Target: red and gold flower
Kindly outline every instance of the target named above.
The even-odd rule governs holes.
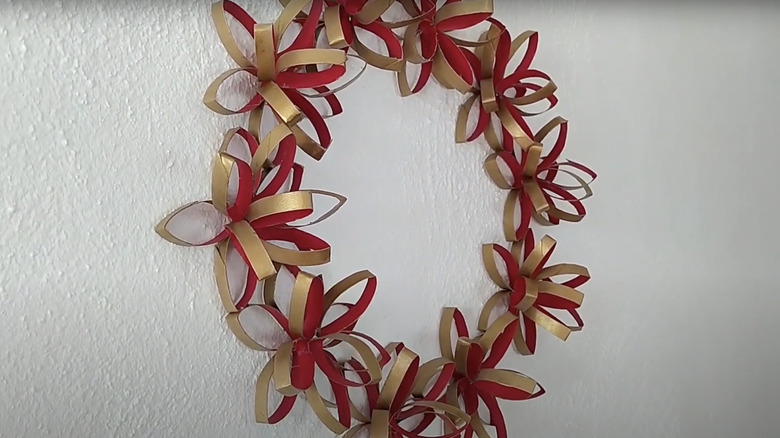
[[[408,25],[403,35],[403,53],[405,62],[420,65],[420,74],[414,86],[409,84],[408,74],[404,65],[398,72],[398,81],[401,94],[406,96],[419,92],[429,81],[431,74],[445,87],[466,93],[472,90],[474,84],[475,76],[472,65],[476,62],[475,55],[468,48],[484,44],[484,42],[471,42],[454,37],[450,33],[471,28],[487,20],[493,12],[493,0],[448,0],[439,7],[436,0],[399,0],[408,14],[414,18]]]
[[[357,272],[338,282],[326,292],[322,278],[293,268],[296,278],[288,304],[273,293],[265,295],[265,304],[248,306],[237,313],[230,313],[227,317],[228,326],[245,345],[255,350],[275,352],[262,371],[257,381],[256,418],[259,423],[275,424],[288,414],[299,394],[304,394],[309,404],[326,426],[336,433],[343,433],[352,424],[347,388],[376,383],[381,379],[381,366],[390,359],[383,348],[371,338],[353,329],[373,298],[376,288],[376,277],[368,271]],[[366,374],[367,381],[347,378],[342,365],[332,351],[337,346],[347,346]],[[332,415],[315,382],[316,371],[322,372],[327,378],[334,397],[337,416]],[[366,285],[355,303],[336,303],[346,291],[363,281]],[[269,414],[268,398],[272,383],[275,390],[283,396],[281,403]],[[383,353],[377,358],[376,351]]]
[[[489,276],[501,290],[493,295],[485,305],[479,319],[478,329],[486,330],[490,327],[492,315],[503,311],[519,320],[522,324],[522,328],[518,325],[514,337],[514,344],[518,352],[525,355],[533,354],[536,349],[536,329],[538,325],[562,340],[566,340],[572,331],[579,331],[584,324],[576,309],[581,306],[584,296],[576,288],[587,282],[591,277],[586,267],[572,264],[558,264],[546,266],[556,246],[556,242],[552,237],[544,236],[540,242],[535,245],[533,232],[529,231],[526,235],[524,241],[514,243],[509,250],[499,245],[494,244],[483,245],[482,253],[484,265]],[[572,325],[567,325],[551,313],[550,309],[566,311],[576,322]],[[561,284],[553,279],[560,276],[572,277]]]
[[[457,308],[445,308],[441,319],[439,332],[441,355],[455,363],[455,370],[445,398],[449,404],[462,408],[470,417],[469,425],[464,432],[464,436],[469,438],[476,434],[479,438],[487,437],[486,424],[494,427],[498,438],[508,437],[504,417],[497,400],[526,400],[538,397],[544,393],[536,381],[516,371],[495,368],[507,352],[517,325],[517,319],[511,315],[505,315],[499,318],[479,336],[471,338],[464,317]],[[489,414],[489,418],[483,419],[478,412],[481,403]],[[452,337],[453,332],[457,335],[456,339]]]
[[[330,245],[325,241],[290,224],[311,216],[314,211],[313,196],[318,193],[337,197],[339,202],[324,218],[331,214],[342,205],[345,198],[325,192],[299,189],[303,169],[294,163],[295,146],[291,134],[277,147],[274,162],[276,166],[270,169],[262,169],[273,149],[260,146],[248,131],[238,128],[228,132],[213,165],[212,180],[212,199],[184,205],[167,216],[156,227],[157,233],[166,240],[179,245],[188,246],[218,245],[218,250],[226,254],[230,250],[235,250],[247,265],[255,282],[270,277],[277,271],[273,263],[300,266],[320,265],[330,261]],[[250,297],[240,297],[234,305],[245,305]],[[291,249],[272,242],[285,242],[295,247]]]
[[[351,367],[350,371],[358,375],[365,383],[365,398],[353,401],[352,411],[353,417],[358,423],[344,434],[342,438],[420,438],[425,437],[448,438],[460,437],[469,424],[469,416],[456,407],[440,401],[454,372],[454,363],[440,357],[421,365],[419,356],[400,343],[389,344],[386,350],[391,359],[383,367],[386,377],[381,383],[368,383],[369,377],[362,365],[353,360],[346,363]],[[430,435],[437,424],[444,430],[437,435]]]
[[[322,2],[314,2],[308,19],[304,20],[300,31],[290,46],[284,49],[280,48],[281,37],[307,2],[293,1],[274,24],[259,24],[245,11],[230,0],[223,0],[212,5],[212,15],[219,38],[230,56],[239,66],[223,73],[209,86],[204,96],[204,104],[215,112],[226,115],[252,112],[256,120],[266,104],[271,108],[278,121],[292,131],[302,149],[316,159],[321,158],[331,141],[330,134],[323,117],[301,90],[312,89],[325,96],[335,114],[342,109],[327,87],[346,73],[346,54],[341,50],[315,48],[315,36],[323,6]],[[237,109],[230,109],[221,103],[218,94],[221,87],[231,76],[244,74],[254,78],[256,89],[252,90],[252,97]],[[254,43],[251,56],[246,56],[230,29],[227,16],[236,20],[252,39]],[[317,133],[318,141],[313,140],[297,124],[304,116],[311,122]],[[328,66],[320,71],[318,66]]]
[[[461,143],[473,141],[483,134],[491,147],[498,151],[512,148],[513,139],[525,148],[533,144],[533,133],[524,118],[542,113],[555,106],[558,101],[554,94],[558,87],[546,73],[530,68],[538,47],[538,33],[531,31],[524,32],[513,40],[502,24],[491,18],[491,27],[481,38],[482,44],[476,48],[476,56],[471,58],[477,86],[469,90],[472,94],[460,109],[456,126],[456,142]],[[475,107],[479,109],[475,128],[467,134],[467,125],[470,114]],[[540,112],[531,112],[523,108],[544,100],[548,101],[548,107]],[[511,61],[523,46],[526,50],[518,64],[512,71],[507,71]],[[496,132],[493,126],[494,121],[501,125],[501,138]]]
[[[592,195],[589,184],[598,176],[585,165],[570,161],[560,162],[559,158],[565,147],[569,123],[561,117],[556,117],[539,130],[532,138],[534,142],[524,149],[515,142],[513,151],[502,150],[492,154],[485,160],[485,169],[492,180],[500,188],[510,190],[504,208],[503,226],[505,238],[510,241],[522,240],[529,229],[532,216],[541,225],[556,225],[561,221],[578,222],[585,217],[586,211],[582,201]],[[554,128],[558,128],[558,136],[550,152],[542,158],[542,142]],[[562,175],[571,177],[576,185],[564,185],[560,180]],[[560,204],[568,204],[573,211],[565,211]],[[573,193],[580,190],[584,193],[580,196]],[[502,173],[502,165],[508,172]],[[580,174],[584,174],[589,181],[585,180]]]

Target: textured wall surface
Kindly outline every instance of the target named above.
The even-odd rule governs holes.
[[[560,241],[555,260],[587,264],[595,278],[584,288],[586,329],[565,344],[541,332],[539,354],[531,358],[511,357],[505,362],[540,380],[549,393],[539,400],[506,406],[513,437],[766,437],[779,435],[780,353],[776,346],[780,246],[775,207],[780,130],[777,115],[780,39],[780,7],[758,2],[732,6],[663,2],[656,6],[602,1],[515,2],[496,0],[497,14],[515,34],[530,27],[542,32],[538,64],[561,85],[559,113],[571,120],[568,155],[601,171],[585,222],[549,230]],[[0,1],[0,186],[0,436],[328,437],[306,409],[298,409],[281,425],[269,428],[253,424],[253,383],[266,358],[240,346],[226,327],[212,277],[212,251],[171,246],[153,233],[153,225],[178,204],[209,197],[209,163],[224,131],[242,120],[214,116],[200,102],[203,90],[214,77],[231,65],[211,28],[207,1],[134,1],[117,7],[102,1]],[[500,239],[498,219],[505,195],[491,185],[481,168],[486,145],[456,146],[452,140],[458,95],[434,87],[403,101],[395,92],[392,75],[371,70],[342,95],[347,114],[331,121],[335,144],[320,164],[309,166],[305,185],[341,192],[350,198],[344,210],[315,230],[333,244],[333,263],[322,270],[331,280],[367,267],[379,276],[380,291],[361,327],[382,341],[401,340],[427,357],[435,352],[435,328],[442,305],[458,305],[472,318],[493,289],[480,264],[479,244]],[[276,3],[242,1],[258,19],[273,19]]]

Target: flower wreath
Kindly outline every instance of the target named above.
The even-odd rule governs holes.
[[[557,242],[547,235],[537,242],[530,227],[531,219],[542,225],[579,221],[586,215],[582,200],[591,195],[589,184],[597,176],[582,164],[559,160],[567,139],[568,122],[558,116],[534,133],[525,120],[557,105],[556,86],[548,75],[531,67],[538,45],[538,33],[529,31],[512,40],[504,25],[493,17],[492,0],[280,0],[284,10],[273,24],[260,24],[234,2],[226,0],[213,4],[212,16],[220,40],[237,66],[221,74],[207,89],[203,103],[214,112],[225,115],[248,114],[248,127],[228,131],[213,163],[212,200],[190,203],[176,210],[160,222],[155,230],[165,239],[183,246],[216,245],[215,273],[229,328],[250,348],[274,353],[257,378],[256,421],[272,425],[284,419],[298,400],[305,400],[328,430],[345,437],[419,437],[435,428],[440,437],[507,437],[505,421],[497,400],[531,400],[545,392],[536,381],[516,371],[495,368],[512,346],[522,355],[535,353],[537,326],[563,340],[584,325],[577,311],[584,295],[576,289],[590,279],[587,268],[571,264],[548,264]],[[478,319],[477,332],[470,332],[461,311],[445,307],[439,329],[441,357],[425,362],[400,342],[384,346],[355,327],[376,293],[377,279],[368,271],[357,272],[326,288],[324,279],[301,269],[330,262],[330,244],[302,229],[330,217],[347,199],[326,191],[301,189],[303,167],[294,161],[299,149],[319,161],[332,142],[325,119],[343,112],[335,93],[356,79],[337,85],[346,75],[348,55],[380,69],[394,71],[402,97],[419,92],[433,79],[468,96],[457,115],[456,143],[472,142],[483,136],[492,151],[484,163],[488,175],[498,187],[508,191],[501,228],[511,247],[494,244],[482,246],[485,271],[500,290],[488,299]],[[250,92],[245,101],[231,109],[224,101],[225,87]],[[336,206],[315,218],[314,199],[319,196],[335,198]],[[454,33],[480,25],[488,27],[477,40],[458,39]],[[341,295],[355,287],[363,289],[356,301],[340,302]],[[408,16],[398,22],[382,19],[392,7]],[[276,284],[282,271],[294,278],[289,289]],[[222,85],[242,76],[248,78],[233,88]],[[567,323],[554,313],[566,312],[573,322]]]

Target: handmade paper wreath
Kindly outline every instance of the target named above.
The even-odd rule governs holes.
[[[506,424],[497,400],[531,400],[545,392],[536,381],[515,371],[495,368],[513,344],[519,354],[535,354],[537,326],[563,340],[584,325],[578,313],[584,295],[576,289],[590,279],[589,271],[580,265],[548,263],[557,242],[547,235],[537,242],[530,227],[531,220],[546,226],[582,220],[595,173],[579,163],[559,160],[567,140],[568,122],[557,116],[534,133],[526,120],[556,106],[556,86],[548,75],[532,67],[539,35],[529,30],[512,40],[505,26],[493,17],[492,0],[279,0],[284,10],[273,24],[260,24],[231,0],[214,3],[211,14],[220,40],[237,66],[220,75],[207,89],[203,101],[212,111],[226,115],[249,113],[247,128],[234,128],[226,133],[213,165],[210,200],[186,204],[163,219],[155,229],[166,241],[185,246],[215,245],[215,276],[229,327],[248,348],[274,353],[257,380],[255,413],[257,422],[273,424],[283,420],[298,399],[304,399],[328,430],[345,437],[508,437]],[[441,356],[424,363],[402,343],[381,346],[374,338],[355,329],[377,290],[377,278],[368,271],[359,271],[326,288],[325,280],[300,269],[330,262],[330,244],[302,229],[330,217],[347,199],[326,191],[301,189],[304,168],[295,161],[298,149],[320,161],[332,141],[325,119],[343,112],[335,93],[352,83],[361,72],[346,80],[348,57],[396,74],[401,96],[419,93],[432,79],[467,96],[457,116],[455,142],[473,142],[482,136],[493,151],[485,161],[486,173],[499,188],[508,190],[501,227],[510,246],[484,244],[482,254],[486,272],[499,289],[485,302],[474,336],[459,309],[445,307],[439,329]],[[316,216],[314,198],[331,197],[337,201],[331,210]],[[343,294],[355,287],[363,291],[355,302],[339,302]],[[485,26],[479,37],[469,41],[455,35]],[[224,99],[243,93],[246,100],[231,107]],[[280,275],[292,278],[290,288],[281,285]],[[563,322],[559,312],[565,312],[573,322]],[[394,13],[403,17],[394,21],[385,18]]]

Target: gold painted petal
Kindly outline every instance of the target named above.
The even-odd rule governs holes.
[[[564,275],[581,276],[590,278],[590,274],[587,268],[584,266],[573,264],[556,264],[545,267],[537,276],[537,278],[542,279],[552,278],[558,276]]]
[[[274,351],[290,341],[290,337],[263,306],[255,305],[251,305],[236,313],[229,313],[226,317],[226,321],[229,328],[241,342],[251,349],[261,351]]]
[[[407,27],[404,33],[402,44],[404,60],[410,63],[419,64],[430,61],[430,59],[424,58],[418,49],[417,44],[418,39],[417,36],[419,29],[419,22],[414,22]]]
[[[425,396],[428,389],[428,385],[435,381],[438,375],[443,372],[446,367],[452,366],[453,362],[447,358],[439,357],[425,363],[419,367],[417,376],[412,391],[413,395],[418,398],[422,398]],[[438,399],[438,395],[435,394],[432,396]]]
[[[336,94],[352,85],[364,74],[367,69],[368,63],[360,57],[349,52],[346,57],[354,59],[361,63],[361,68],[353,77],[341,84],[334,87],[330,87],[329,91],[320,93],[298,92],[302,95],[313,99],[322,98]],[[312,69],[310,65],[305,67],[311,71],[317,71],[316,69]],[[333,116],[322,116],[326,118]]]
[[[457,373],[464,375],[468,375],[469,353],[472,349],[472,345],[474,345],[471,340],[463,338],[458,338],[455,345],[454,361]]]
[[[300,16],[303,10],[312,0],[286,0],[283,2],[284,8],[283,10],[273,24],[274,33],[277,43],[294,20]]]
[[[538,33],[537,31],[527,30],[522,33],[513,39],[512,41],[509,55],[509,59],[513,58],[522,45],[527,41],[533,36]]]
[[[264,198],[259,199],[251,204],[245,220],[251,223],[262,218],[277,214],[298,211],[313,210],[313,206],[312,193],[308,191],[292,191],[278,194]]]
[[[533,354],[530,349],[524,337],[522,329],[518,325],[518,328],[513,338],[513,341],[516,351],[520,354],[524,356],[528,356]]]
[[[311,194],[312,199],[314,199],[314,195],[319,195],[332,198],[336,200],[336,204],[324,213],[312,220],[312,221],[302,225],[295,225],[294,228],[301,228],[311,226],[323,222],[332,216],[346,203],[347,199],[345,196],[332,192],[322,190],[310,189],[304,191]]]
[[[513,182],[508,180],[501,171],[498,162],[501,156],[497,153],[493,153],[485,159],[484,166],[486,172],[495,185],[502,189],[507,190],[512,189]]]
[[[486,14],[493,14],[493,0],[462,0],[462,1],[450,3],[438,9],[435,19],[435,23],[437,24],[445,20],[465,15]]]
[[[385,13],[396,0],[368,0],[361,9],[354,17],[359,23],[364,24],[372,23],[381,18],[381,15]]]
[[[219,152],[214,159],[212,167],[212,203],[217,210],[224,215],[228,214],[227,210],[230,206],[229,199],[229,193],[230,178],[236,166],[237,159],[223,152]]]
[[[230,229],[234,237],[243,250],[249,263],[258,279],[262,280],[275,274],[276,270],[272,262],[269,252],[266,247],[267,243],[261,240],[257,235],[249,223],[245,221],[240,221],[229,224],[226,228]]]
[[[542,143],[546,137],[552,130],[561,125],[569,123],[565,118],[558,116],[552,119],[548,122],[541,128],[537,132],[534,137],[534,140],[537,142]]]
[[[456,130],[455,141],[459,144],[468,142],[468,137],[467,130],[468,120],[478,96],[476,95],[472,95],[459,107],[456,125]]]
[[[380,409],[376,409],[372,411],[372,416],[370,430],[370,438],[390,438],[389,431],[390,427],[389,418],[389,411]]]
[[[366,429],[370,427],[370,422],[371,420],[367,418],[365,421],[359,421],[365,424],[359,424],[354,426],[345,433],[341,438],[372,438],[367,434],[370,432]]]
[[[310,65],[346,65],[347,56],[344,50],[313,48],[307,49],[299,49],[288,52],[280,56],[277,62],[277,70],[283,71],[288,69]]]
[[[524,312],[523,313],[524,315],[536,323],[538,326],[543,328],[555,336],[564,341],[566,341],[573,329],[559,322],[547,315],[541,312],[536,307],[532,307]]]
[[[253,154],[249,145],[249,144],[242,134],[248,133],[243,128],[235,127],[227,131],[223,137],[223,140],[217,153],[224,153],[248,164],[251,164]],[[236,138],[240,140],[240,142],[235,142]],[[252,175],[257,175],[254,171]]]
[[[240,67],[245,68],[254,67],[254,64],[246,58],[233,37],[224,9],[224,2],[220,1],[212,4],[211,11],[212,19],[219,38],[229,55]]]
[[[255,50],[257,61],[257,79],[262,82],[274,80],[277,72],[276,57],[276,47],[274,39],[273,28],[271,24],[256,24],[254,28],[254,36]],[[278,68],[279,72],[283,69]]]
[[[292,360],[293,342],[287,342],[279,347],[273,357],[274,369],[273,378],[276,391],[285,396],[296,396],[300,391],[292,385]]]
[[[356,36],[353,40],[352,47],[359,56],[368,64],[380,69],[385,70],[398,72],[405,67],[403,59],[401,59],[383,55],[371,49],[365,45]]]
[[[264,137],[259,142],[259,146],[257,152],[252,158],[250,165],[254,174],[259,174],[264,167],[273,167],[272,163],[268,159],[278,147],[282,141],[293,133],[288,126],[283,123],[279,123]],[[261,114],[261,109],[257,112]],[[254,110],[251,114],[255,114]],[[258,124],[259,127],[259,119]]]
[[[573,288],[548,281],[538,281],[537,284],[538,290],[542,293],[559,297],[572,303],[578,307],[582,304],[584,297],[583,293]]]
[[[489,113],[493,113],[498,111],[498,106],[496,92],[494,86],[492,77],[488,77],[480,81],[480,96],[483,108]]]
[[[451,361],[455,361],[455,353],[452,348],[454,344],[452,334],[452,328],[454,323],[456,308],[450,307],[445,307],[443,310],[439,326],[439,343],[441,356]]]
[[[492,382],[504,386],[529,394],[529,395],[533,394],[537,386],[537,382],[533,379],[516,371],[500,369],[482,369],[475,380]]]
[[[511,289],[511,287],[503,277],[501,274],[494,255],[493,244],[483,244],[481,253],[484,266],[488,275],[496,285],[503,289]]]
[[[538,183],[537,178],[525,178],[523,182],[523,188],[526,194],[530,199],[536,213],[542,213],[550,210],[551,208],[545,197],[544,193]]]
[[[551,226],[556,225],[545,217],[545,214],[550,215],[550,211],[556,212],[556,208],[552,207],[544,213],[537,213],[535,210],[532,214],[535,221],[539,224],[543,226]]]
[[[273,361],[268,361],[258,377],[256,385],[255,400],[255,417],[257,423],[266,424],[270,424],[269,414],[268,397],[270,390],[271,382],[273,375]]]
[[[300,111],[278,85],[274,82],[267,82],[260,88],[259,93],[271,107],[275,112],[288,126],[297,124],[303,117]]]
[[[348,45],[340,17],[341,6],[337,5],[325,7],[323,15],[323,20],[327,39],[329,46],[338,49],[343,49],[348,47]]]
[[[233,115],[242,113],[242,111],[230,109],[224,106],[219,102],[217,97],[218,91],[225,81],[234,75],[241,73],[246,73],[251,74],[251,70],[244,68],[235,68],[226,71],[220,75],[210,84],[205,93],[203,99],[203,103],[211,110],[216,113],[223,115]]]
[[[546,99],[553,95],[557,90],[557,85],[552,81],[548,81],[542,88],[522,97],[503,97],[504,100],[516,106],[530,105]]]
[[[548,255],[548,254],[554,250],[557,242],[553,238],[546,234],[539,243],[535,247],[531,253],[524,261],[520,268],[520,273],[522,276],[532,278],[531,275],[541,266],[539,266]]]
[[[507,198],[504,204],[504,210],[502,220],[502,227],[506,241],[516,241],[516,234],[515,217],[521,213],[518,211],[520,204],[520,190],[511,190],[508,194]]]
[[[290,332],[298,336],[303,336],[304,332],[304,320],[306,315],[309,292],[315,279],[313,275],[301,270],[296,276],[292,292],[289,315],[289,326]]]
[[[490,434],[485,427],[484,423],[479,417],[479,415],[473,415],[471,418],[470,425],[474,432],[477,438],[494,438]]]
[[[326,151],[318,142],[313,139],[297,125],[290,128],[296,139],[299,148],[316,160],[320,160]]]
[[[328,309],[335,303],[338,298],[354,286],[361,282],[374,278],[376,278],[374,274],[367,270],[362,270],[346,277],[335,284],[325,293],[324,300],[324,308]]]
[[[187,204],[175,210],[158,223],[155,229],[156,233],[169,242],[183,246],[198,246],[208,244],[223,231],[228,221],[227,217],[220,213],[210,201]]]
[[[309,405],[322,423],[333,433],[338,435],[347,432],[347,427],[340,423],[339,420],[332,415],[325,401],[319,393],[316,387],[313,386],[305,391],[306,399]]]
[[[414,362],[420,358],[409,349],[404,347],[397,354],[396,359],[392,366],[390,371],[384,382],[377,401],[377,407],[380,409],[390,409],[394,403],[400,387],[404,379],[410,371],[417,372],[416,368],[413,368]]]
[[[540,291],[539,290],[538,282],[527,278],[523,278],[526,288],[525,294],[521,300],[515,307],[522,312],[523,312],[532,307],[536,303]]]
[[[541,160],[541,156],[543,148],[542,143],[534,142],[525,149],[526,156],[525,158],[526,164],[523,169],[523,176],[530,178],[535,178],[537,174],[538,166]]]
[[[473,88],[472,84],[467,83],[454,71],[445,58],[441,51],[437,51],[433,59],[432,75],[446,88],[454,89],[464,94],[471,92]]]
[[[494,127],[493,118],[491,117],[488,123],[485,128],[484,137],[490,147],[493,151],[500,152],[505,150],[503,143],[503,139],[499,139],[499,138]],[[499,124],[498,128],[501,129]]]
[[[492,322],[491,317],[500,305],[504,312],[502,315],[508,311],[508,297],[510,293],[509,291],[500,291],[495,293],[488,299],[480,313],[478,321],[478,330],[483,332],[487,331]]]
[[[517,317],[510,313],[505,313],[499,317],[491,324],[487,328],[484,332],[478,339],[479,344],[486,355],[489,352],[498,337],[513,323],[517,321]]]
[[[584,219],[585,215],[577,214],[570,213],[551,206],[545,213],[550,217],[562,221],[574,223],[579,222]],[[535,213],[534,217],[540,224],[545,225],[554,225],[553,223],[544,219],[540,220]]]
[[[339,333],[323,336],[320,338],[329,341],[338,341],[343,342],[351,347],[358,356],[353,356],[360,361],[369,375],[369,384],[375,384],[382,380],[382,368],[375,354],[367,344],[355,336]]]
[[[290,249],[284,248],[269,242],[263,241],[262,243],[271,260],[281,264],[297,266],[313,266],[325,264],[330,261],[330,247],[319,250],[308,250],[304,251],[295,249]]]
[[[214,272],[221,301],[226,310],[231,313],[240,311],[236,305],[246,292],[246,286],[249,269],[245,262],[233,245],[230,245],[230,239],[226,239],[215,246],[215,253]]]
[[[516,122],[510,113],[506,110],[505,106],[501,103],[498,113],[497,113],[502,125],[512,136],[519,145],[524,148],[531,146],[534,142],[523,130],[521,126]]]

